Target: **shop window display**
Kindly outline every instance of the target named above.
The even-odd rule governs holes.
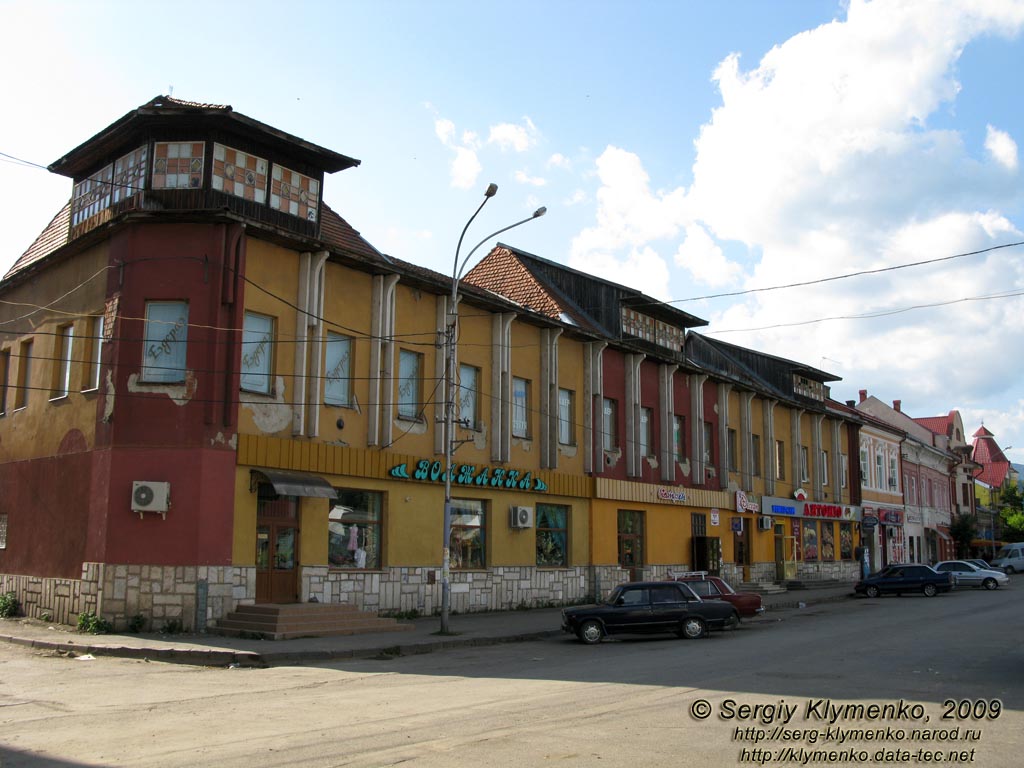
[[[462,499],[453,499],[451,503],[451,517],[450,559],[452,569],[482,569],[486,567],[485,550],[486,531],[485,526],[485,509],[483,501]]]
[[[382,494],[368,491],[337,489],[338,498],[329,514],[328,533],[328,557],[329,565],[336,568],[379,569],[381,565],[381,528]]]
[[[568,565],[567,550],[567,533],[568,507],[558,505],[538,504],[536,510],[536,562],[539,567],[563,567]]]

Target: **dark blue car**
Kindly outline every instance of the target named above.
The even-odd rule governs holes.
[[[921,564],[898,564],[888,566],[857,583],[855,592],[873,598],[885,593],[894,593],[898,595],[905,593],[921,593],[929,597],[935,596],[938,592],[948,592],[952,590],[955,583],[951,574],[938,572],[932,567]]]

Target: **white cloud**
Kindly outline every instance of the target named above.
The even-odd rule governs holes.
[[[617,283],[628,286],[655,298],[667,301],[670,297],[668,290],[670,276],[668,266],[663,258],[650,248],[632,249],[623,257],[599,251],[589,253],[583,262],[576,258],[570,259],[570,266]]]
[[[538,139],[538,132],[530,117],[523,117],[523,126],[507,123],[491,126],[487,143],[498,145],[500,149],[504,151],[510,149],[516,152],[525,152],[534,146]]]
[[[455,133],[455,125],[451,120],[445,119],[437,119],[435,122],[435,133],[444,146],[452,146]]]
[[[698,283],[711,286],[720,286],[734,283],[742,274],[742,267],[727,260],[720,246],[712,240],[704,228],[697,224],[685,227],[686,235],[685,240],[679,247],[675,255],[675,263],[689,272]]]
[[[475,151],[466,147],[455,147],[455,156],[450,169],[451,186],[462,189],[472,188],[475,184],[479,175],[482,170],[482,166]]]
[[[572,242],[571,251],[573,260],[585,260],[588,253],[599,251],[609,252],[627,247],[641,247],[654,240],[675,236],[685,221],[685,199],[683,189],[654,193],[649,189],[649,177],[637,155],[609,145],[596,161],[597,173],[601,186],[597,193],[597,224],[579,233]]]
[[[1016,171],[1018,167],[1018,148],[1016,143],[1009,134],[988,124],[986,134],[985,147],[993,158],[1006,169]]]
[[[519,170],[514,173],[514,177],[516,181],[522,184],[538,187],[546,186],[547,182],[543,177],[536,177],[528,175],[525,171]]]
[[[578,205],[588,200],[586,192],[581,189],[576,189],[571,195],[570,197],[563,201],[564,205],[569,207]]]
[[[547,167],[552,168],[557,168],[565,170],[570,170],[572,166],[571,160],[559,153],[552,154],[547,161]]]

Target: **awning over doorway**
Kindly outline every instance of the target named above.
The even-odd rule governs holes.
[[[285,496],[295,496],[336,499],[337,493],[327,480],[321,477],[304,473],[276,470],[262,469],[260,470],[251,470],[251,489],[255,490],[258,483],[262,481],[270,484],[278,495]]]
[[[927,529],[935,534],[941,539],[947,541],[952,541],[952,537],[946,533],[939,529],[930,527]]]

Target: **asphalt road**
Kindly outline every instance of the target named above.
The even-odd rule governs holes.
[[[264,669],[198,668],[111,658],[77,660],[0,645],[0,767],[85,766],[411,766],[418,768],[473,766],[894,765],[966,765],[997,768],[1024,765],[1024,576],[1017,576],[1005,590],[855,600],[781,613],[782,618],[688,642],[669,636],[582,645],[568,637],[395,658]]]

